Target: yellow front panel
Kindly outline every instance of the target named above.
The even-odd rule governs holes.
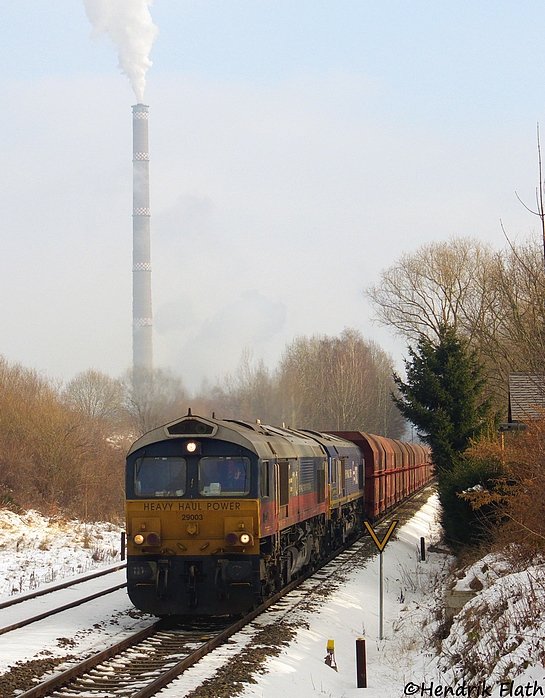
[[[241,548],[228,548],[225,543],[225,535],[231,530],[248,530],[255,536],[253,546],[244,547],[243,552],[255,554],[259,552],[259,504],[257,500],[236,500],[202,499],[189,501],[173,500],[131,500],[126,502],[127,551],[129,555],[152,554],[194,556],[217,554],[222,551],[229,552],[241,552]],[[160,532],[160,545],[155,547],[144,544],[139,546],[134,544],[134,536],[144,530]]]

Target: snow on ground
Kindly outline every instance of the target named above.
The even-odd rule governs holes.
[[[441,531],[437,518],[438,511],[437,500],[434,495],[420,510],[386,545],[383,552],[383,638],[379,639],[379,577],[380,563],[378,554],[362,568],[353,570],[346,581],[327,601],[319,612],[313,615],[308,628],[300,630],[296,638],[279,656],[268,663],[267,672],[256,686],[249,687],[243,694],[244,698],[268,698],[277,695],[305,697],[321,695],[334,697],[363,695],[357,687],[355,654],[356,640],[362,637],[366,639],[367,679],[367,694],[377,698],[411,695],[411,682],[417,685],[438,680],[437,663],[431,651],[426,648],[426,637],[430,629],[430,615],[439,599],[437,591],[441,590],[452,559],[443,553],[428,552],[425,561],[420,561],[419,549],[420,537],[425,537],[427,547],[440,541]],[[334,640],[337,673],[324,663],[328,639]]]
[[[440,664],[454,676],[472,668],[478,679],[494,684],[510,679],[515,671],[526,670],[540,660],[541,669],[536,672],[544,692],[522,693],[518,695],[545,695],[545,619],[538,609],[545,609],[545,564],[538,561],[525,569],[517,570],[505,560],[495,555],[487,555],[469,568],[455,586],[457,590],[472,589],[478,592],[455,617],[450,633],[443,643],[443,656]]]
[[[455,587],[461,591],[471,588],[476,594],[455,617],[449,634],[443,641],[441,657],[437,657],[430,638],[440,625],[445,587],[454,585],[451,573],[452,558],[436,546],[441,537],[436,496],[432,496],[408,524],[397,530],[383,551],[384,595],[383,639],[379,639],[379,556],[346,572],[344,581],[317,609],[297,611],[298,628],[295,637],[254,676],[256,683],[245,686],[242,698],[260,698],[324,696],[334,698],[368,695],[378,698],[405,696],[545,696],[545,670],[542,657],[545,644],[545,619],[536,609],[545,608],[544,565],[537,563],[527,570],[517,570],[497,556],[488,556],[468,569]],[[119,549],[119,530],[109,525],[49,522],[33,512],[20,516],[0,510],[0,592],[5,600],[16,588],[18,592],[116,561]],[[102,619],[103,639],[117,633],[125,633],[139,621],[139,616],[131,617],[130,604],[124,592],[117,592],[94,609],[94,621],[74,608],[51,633],[75,639],[74,651],[83,649],[92,637],[86,630]],[[17,633],[24,634],[28,658],[47,646],[49,634],[26,628],[0,638],[0,673],[17,660]],[[166,697],[183,696],[213,672],[228,650],[219,650],[200,662],[160,694]],[[365,637],[367,658],[367,689],[356,688],[355,645],[359,637]],[[325,663],[328,640],[333,640],[337,672]],[[425,561],[420,561],[419,542],[422,535],[429,549]],[[57,656],[67,652],[60,646],[53,650]],[[500,682],[506,679],[514,681],[511,688]]]
[[[6,509],[0,509],[0,597],[9,596],[33,590],[46,584],[89,571],[120,560],[120,543],[121,529],[109,523],[84,523],[77,521],[68,521],[58,518],[47,518],[32,510],[19,515]]]

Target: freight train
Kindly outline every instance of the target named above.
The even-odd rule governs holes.
[[[428,483],[433,474],[429,450],[422,446],[355,431],[322,433],[234,420],[199,417],[188,412],[187,416],[150,431],[135,442],[127,454],[126,481],[127,581],[129,597],[137,608],[157,616],[194,616],[235,615],[247,611],[362,533],[364,519],[373,520]]]

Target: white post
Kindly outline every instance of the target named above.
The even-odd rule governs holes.
[[[379,554],[379,639],[382,640],[383,638],[383,556],[382,551]]]

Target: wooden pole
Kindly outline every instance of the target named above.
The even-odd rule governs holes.
[[[356,638],[356,659],[357,681],[357,688],[367,688],[366,656],[366,648],[365,644],[366,642],[364,638]]]

